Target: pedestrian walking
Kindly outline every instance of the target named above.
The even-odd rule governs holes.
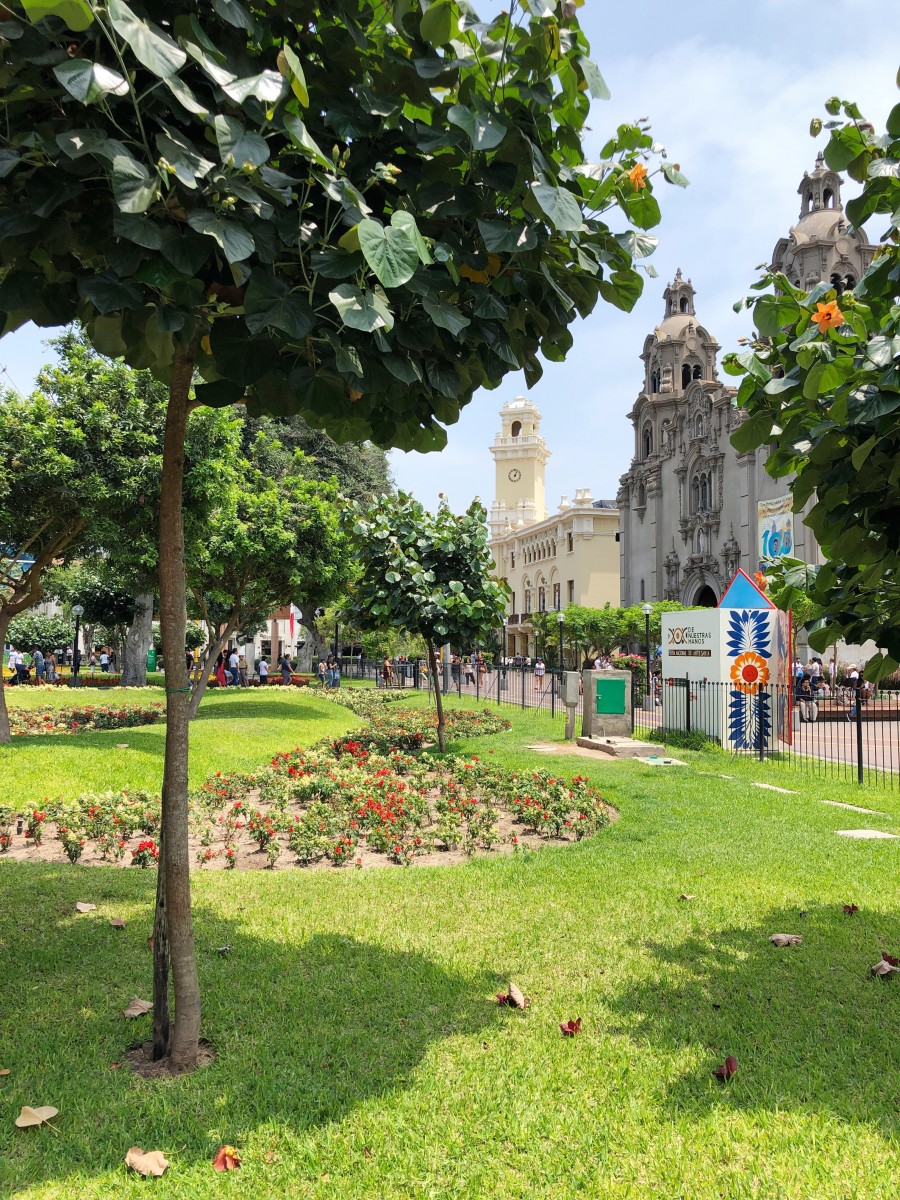
[[[36,683],[40,686],[44,686],[45,682],[45,659],[43,654],[38,647],[33,651],[32,658],[32,664],[34,668]]]
[[[108,673],[110,668],[110,658],[107,649],[104,647],[101,651],[99,658],[100,667],[102,672]]]
[[[286,685],[290,685],[292,680],[292,668],[290,659],[286,653],[283,653],[279,660],[279,667],[281,671],[282,683]]]
[[[56,667],[56,657],[53,651],[48,649],[45,659],[45,678],[47,682],[51,684],[56,682],[58,678]]]
[[[268,684],[269,667],[266,659],[264,656],[260,658],[258,665],[258,674],[260,685],[264,686]]]
[[[239,660],[236,648],[232,648],[229,654],[228,661],[229,669],[231,677],[230,681],[232,686],[239,686]]]
[[[242,652],[239,656],[239,661],[238,668],[240,685],[243,689],[249,687],[247,664],[245,654]]]
[[[319,680],[323,688],[328,687],[326,660],[320,657],[317,670]]]
[[[217,658],[214,676],[219,687],[223,688],[227,687],[227,681],[225,673],[224,656],[220,653]]]
[[[389,656],[385,656],[383,661],[381,673],[382,677],[382,686],[386,689],[393,686],[393,668]]]

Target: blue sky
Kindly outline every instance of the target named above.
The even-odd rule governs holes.
[[[856,101],[878,129],[900,96],[894,83],[897,70],[896,0],[755,0],[747,5],[728,0],[647,0],[614,4],[586,0],[580,16],[613,99],[593,104],[587,150],[594,155],[617,124],[646,116],[652,121],[654,134],[692,182],[685,191],[660,183],[657,188],[663,213],[659,247],[651,260],[660,278],[646,280],[644,294],[632,314],[622,314],[601,302],[591,317],[573,327],[575,343],[565,364],[546,363],[544,376],[530,394],[543,412],[543,431],[553,455],[547,469],[547,498],[551,510],[578,486],[590,486],[595,497],[613,498],[633,451],[633,434],[626,417],[642,385],[640,353],[644,338],[663,317],[662,290],[679,266],[694,282],[698,317],[728,351],[747,330],[747,319],[731,310],[800,212],[796,188],[824,141],[808,137],[809,118],[823,113],[823,101],[833,93]],[[493,498],[493,461],[487,449],[499,427],[498,410],[505,400],[525,391],[521,376],[511,375],[499,390],[478,393],[449,434],[448,445],[440,455],[392,454],[396,482],[433,508],[441,491],[459,511],[477,494],[487,506]],[[28,327],[0,341],[0,379],[26,391],[47,354],[42,345],[49,332]],[[499,3],[475,3],[482,16],[499,8]]]

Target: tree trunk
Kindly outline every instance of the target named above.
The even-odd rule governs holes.
[[[298,673],[312,673],[313,661],[321,657],[326,657],[329,651],[326,641],[322,638],[314,617],[309,620],[300,622],[301,626],[306,630],[308,635],[302,648],[298,653]],[[310,605],[310,611],[315,612],[315,605]]]
[[[11,740],[11,730],[6,698],[6,688],[4,679],[0,671],[0,744],[8,744]],[[12,619],[12,615],[0,609],[0,664],[2,664],[2,651],[6,644],[8,628]]]
[[[436,702],[438,721],[437,729],[439,749],[441,753],[445,752],[445,726],[443,704],[436,655],[434,647],[429,639],[425,639]]]
[[[157,899],[157,925],[165,924],[165,934],[154,940],[154,1020],[163,1028],[168,1004],[168,978],[163,965],[167,942],[174,988],[175,1016],[168,1053],[174,1071],[191,1070],[196,1064],[199,1045],[200,997],[191,915],[188,833],[188,783],[189,685],[185,656],[186,610],[185,552],[182,501],[186,434],[194,356],[194,349],[175,351],[164,437],[160,514],[159,595],[166,692],[166,736],[162,795],[161,852]]]
[[[229,621],[217,638],[211,642],[201,664],[199,676],[194,679],[189,709],[189,720],[193,720],[196,716],[201,702],[207,688],[209,680],[210,667],[214,664],[220,652],[227,643],[238,622],[238,616],[233,614]]]
[[[142,593],[135,598],[135,609],[131,624],[124,635],[121,670],[121,686],[145,687],[147,682],[147,655],[152,644],[153,593]]]

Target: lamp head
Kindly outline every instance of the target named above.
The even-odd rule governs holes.
[[[77,604],[73,605],[71,610],[74,616],[80,617],[84,614],[84,608],[81,604]]]
[[[565,619],[563,611],[559,610],[557,613],[557,620],[560,625],[562,625]]]
[[[642,611],[645,617],[649,617],[652,612],[652,608],[650,604],[643,604]]]

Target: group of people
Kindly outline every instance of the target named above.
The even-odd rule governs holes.
[[[813,723],[818,720],[819,704],[824,697],[835,694],[836,688],[837,664],[834,658],[830,661],[826,679],[822,659],[814,656],[805,667],[799,658],[795,658],[792,667],[794,683],[794,696],[799,708],[800,722]],[[851,722],[856,716],[858,707],[864,705],[869,698],[869,688],[856,664],[849,664],[845,687],[849,689],[851,702],[846,719]]]
[[[317,671],[320,682],[324,688],[336,689],[340,687],[341,679],[341,661],[333,652],[324,659],[320,658]]]
[[[218,686],[225,688],[229,686],[250,687],[250,679],[245,652],[234,645],[218,653],[213,673]],[[294,667],[290,658],[286,653],[282,653],[277,662],[283,684],[291,684]],[[264,686],[268,684],[270,673],[269,663],[263,655],[254,661],[254,670],[260,685]],[[190,650],[186,650],[186,663],[189,674],[195,669],[194,655]]]

